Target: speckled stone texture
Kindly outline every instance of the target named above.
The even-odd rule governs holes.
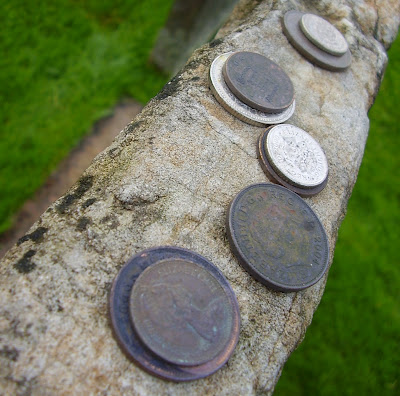
[[[325,151],[330,167],[329,181],[324,191],[307,201],[319,216],[328,234],[332,258],[337,234],[361,161],[369,127],[367,114],[379,87],[387,59],[385,51],[397,33],[400,12],[398,0],[364,1],[295,1],[272,1],[241,1],[216,40],[196,51],[183,69],[120,134],[111,146],[97,157],[75,186],[46,211],[25,237],[7,253],[1,265],[0,308],[0,394],[13,395],[98,394],[105,395],[242,395],[271,393],[286,360],[302,339],[323,293],[326,277],[309,289],[296,293],[273,292],[251,278],[232,255],[226,236],[225,215],[230,200],[243,188],[252,183],[268,181],[256,159],[256,141],[263,129],[245,124],[232,116],[217,103],[208,87],[207,74],[212,61],[219,53],[236,50],[258,51],[282,66],[292,79],[298,108],[289,122],[304,129],[317,139]],[[107,300],[111,282],[123,264],[136,252],[156,245],[175,245],[194,250],[213,262],[226,276],[237,295],[242,319],[239,343],[227,365],[209,378],[193,382],[177,384],[154,378],[131,363],[120,350],[112,335],[108,319]],[[330,72],[313,66],[290,45],[281,29],[281,16],[290,9],[317,13],[329,20],[345,35],[354,58],[350,69],[341,73]]]

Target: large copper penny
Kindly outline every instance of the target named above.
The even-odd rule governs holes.
[[[324,228],[314,212],[303,199],[294,193],[283,187],[271,184],[256,184],[247,187],[234,198],[230,205],[227,216],[227,232],[233,251],[243,266],[254,278],[273,289],[286,292],[302,290],[316,283],[323,275],[327,269],[329,256],[328,241]]]
[[[145,250],[132,257],[121,269],[114,281],[111,290],[109,300],[109,308],[111,323],[114,335],[118,343],[126,355],[146,371],[161,378],[178,382],[194,380],[205,377],[213,373],[225,364],[233,352],[238,340],[240,323],[240,316],[236,298],[226,279],[216,267],[203,257],[185,249],[174,247],[158,247]],[[165,261],[178,262],[182,261],[192,263],[212,273],[212,275],[225,290],[230,302],[232,310],[230,337],[218,354],[205,363],[194,366],[183,366],[168,362],[150,350],[142,341],[136,332],[131,319],[131,310],[130,301],[133,286],[141,274],[152,265]],[[216,312],[210,306],[208,312],[213,319]],[[202,328],[198,327],[198,331],[210,338],[208,333]],[[204,325],[208,320],[203,320]]]
[[[183,259],[169,259],[158,262],[146,269],[137,280],[132,290],[130,304],[131,316],[136,332],[147,347],[160,357],[174,364],[190,366],[202,364],[213,359],[225,350],[226,346],[230,343],[234,327],[235,307],[232,291],[223,284],[204,266]]]
[[[297,11],[289,11],[284,15],[283,22],[283,30],[290,43],[307,59],[316,65],[331,71],[341,71],[349,67],[351,63],[351,54],[349,48],[344,54],[339,56],[333,55],[320,48],[307,38],[303,32],[300,23],[302,18],[305,13]],[[319,40],[322,44],[322,39]]]
[[[268,113],[276,113],[281,112],[288,108],[292,103],[294,99],[294,90],[293,85],[289,77],[280,66],[264,56],[257,53],[243,51],[234,53],[228,58],[223,68],[223,73],[225,81],[232,93],[239,98],[242,102],[255,109]]]
[[[289,189],[304,197],[316,195],[324,189],[328,180],[328,164],[324,152],[317,142],[308,134],[303,130],[290,124],[280,124],[279,126],[267,128],[259,137],[257,148],[258,157],[262,168],[268,177]]]

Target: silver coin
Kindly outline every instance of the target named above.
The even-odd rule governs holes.
[[[349,48],[346,40],[343,36],[340,31],[327,21],[321,17],[313,14],[304,14],[300,20],[300,27],[305,36],[314,44],[319,48],[333,55],[338,56],[344,55]]]
[[[261,126],[272,124],[279,124],[289,119],[292,115],[295,109],[295,99],[287,109],[279,113],[266,113],[252,108],[239,100],[229,89],[225,82],[222,71],[225,63],[228,58],[233,52],[229,52],[218,56],[212,63],[209,74],[210,86],[213,93],[218,102],[230,113],[241,120],[252,125]]]
[[[287,124],[282,124],[273,127],[268,134],[265,143],[265,152],[270,163],[273,168],[278,174],[292,185],[303,188],[312,188],[321,185],[326,179],[328,175],[328,165],[326,157],[318,142],[305,131],[295,126]]]

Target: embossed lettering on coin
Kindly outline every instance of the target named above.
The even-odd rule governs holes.
[[[322,225],[316,215],[306,202],[294,193],[281,186],[270,184],[256,184],[248,187],[241,191],[232,201],[227,218],[228,234],[232,248],[244,267],[259,281],[276,290],[283,291],[297,291],[310,286],[318,281],[327,269],[328,263],[328,244],[326,234]]]
[[[275,113],[280,112],[288,108],[293,101],[294,97],[294,91],[292,83],[288,75],[284,72],[282,68],[268,58],[256,53],[243,51],[232,54],[225,63],[223,70],[225,81],[231,91],[243,102],[251,107],[267,113]]]
[[[286,124],[281,124],[272,128],[268,133],[265,143],[265,151],[270,163],[278,174],[292,184],[299,187],[308,188],[315,187],[324,182],[328,174],[328,164],[324,153],[318,142],[302,129],[292,125]]]
[[[319,16],[312,14],[304,14],[300,20],[300,27],[307,38],[314,44],[321,49],[333,55],[338,56],[344,55],[348,49],[348,45],[347,42],[341,33],[334,26],[324,19]]]
[[[146,269],[140,276],[133,287],[130,302],[132,320],[136,331],[146,346],[159,356],[172,363],[183,365],[198,365],[211,360],[221,353],[225,348],[231,337],[233,322],[234,310],[229,297],[224,289],[213,275],[202,267],[189,261],[177,259],[172,259],[159,262]]]

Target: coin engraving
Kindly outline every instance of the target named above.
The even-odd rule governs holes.
[[[344,55],[348,51],[348,46],[347,42],[339,30],[337,30],[334,26],[324,19],[319,16],[312,14],[304,14],[300,20],[300,27],[305,36],[314,44],[321,49],[333,55],[338,56]]]
[[[327,177],[328,173],[328,164],[324,153],[318,142],[302,129],[292,125],[286,124],[280,124],[272,128],[269,132],[266,139],[264,149],[270,163],[278,174],[292,184],[299,187],[306,188],[316,187],[323,183]]]
[[[113,283],[109,297],[109,311],[112,330],[117,342],[125,354],[143,369],[158,377],[176,382],[189,381],[205,377],[213,373],[225,364],[233,352],[238,340],[240,323],[239,309],[235,295],[221,272],[203,257],[188,250],[175,247],[165,246],[145,250],[132,257],[120,270]],[[224,350],[217,356],[206,363],[195,366],[180,366],[168,362],[151,352],[143,343],[135,331],[130,316],[130,297],[133,286],[140,275],[146,269],[153,264],[166,259],[177,259],[188,260],[198,264],[209,270],[223,284],[231,298],[231,302],[234,308],[234,316],[232,328],[232,337]]]
[[[216,278],[209,271],[189,261],[175,259],[162,261],[151,266],[142,273],[133,287],[130,301],[131,315],[136,331],[144,343],[157,355],[172,363],[189,366],[202,364],[214,358],[224,350],[231,337],[234,309],[227,294]]]
[[[292,115],[295,109],[295,99],[288,108],[280,113],[269,114],[250,107],[238,99],[229,89],[224,79],[222,71],[224,65],[229,56],[234,53],[230,52],[218,56],[212,63],[209,74],[210,83],[210,87],[216,99],[226,110],[239,119],[252,125],[261,126],[281,123],[289,119]]]
[[[321,223],[311,208],[297,195],[283,187],[270,184],[257,184],[248,187],[241,191],[231,203],[227,218],[228,234],[233,250],[246,270],[259,281],[276,290],[283,291],[294,291],[301,290],[314,284],[322,277],[328,266],[328,244],[326,234]]]
[[[294,98],[294,91],[292,83],[289,77],[280,66],[264,56],[252,52],[242,51],[231,54],[226,61],[223,68],[223,74],[225,82],[234,95],[244,103],[251,107],[267,113],[274,113],[281,112],[289,107]]]

